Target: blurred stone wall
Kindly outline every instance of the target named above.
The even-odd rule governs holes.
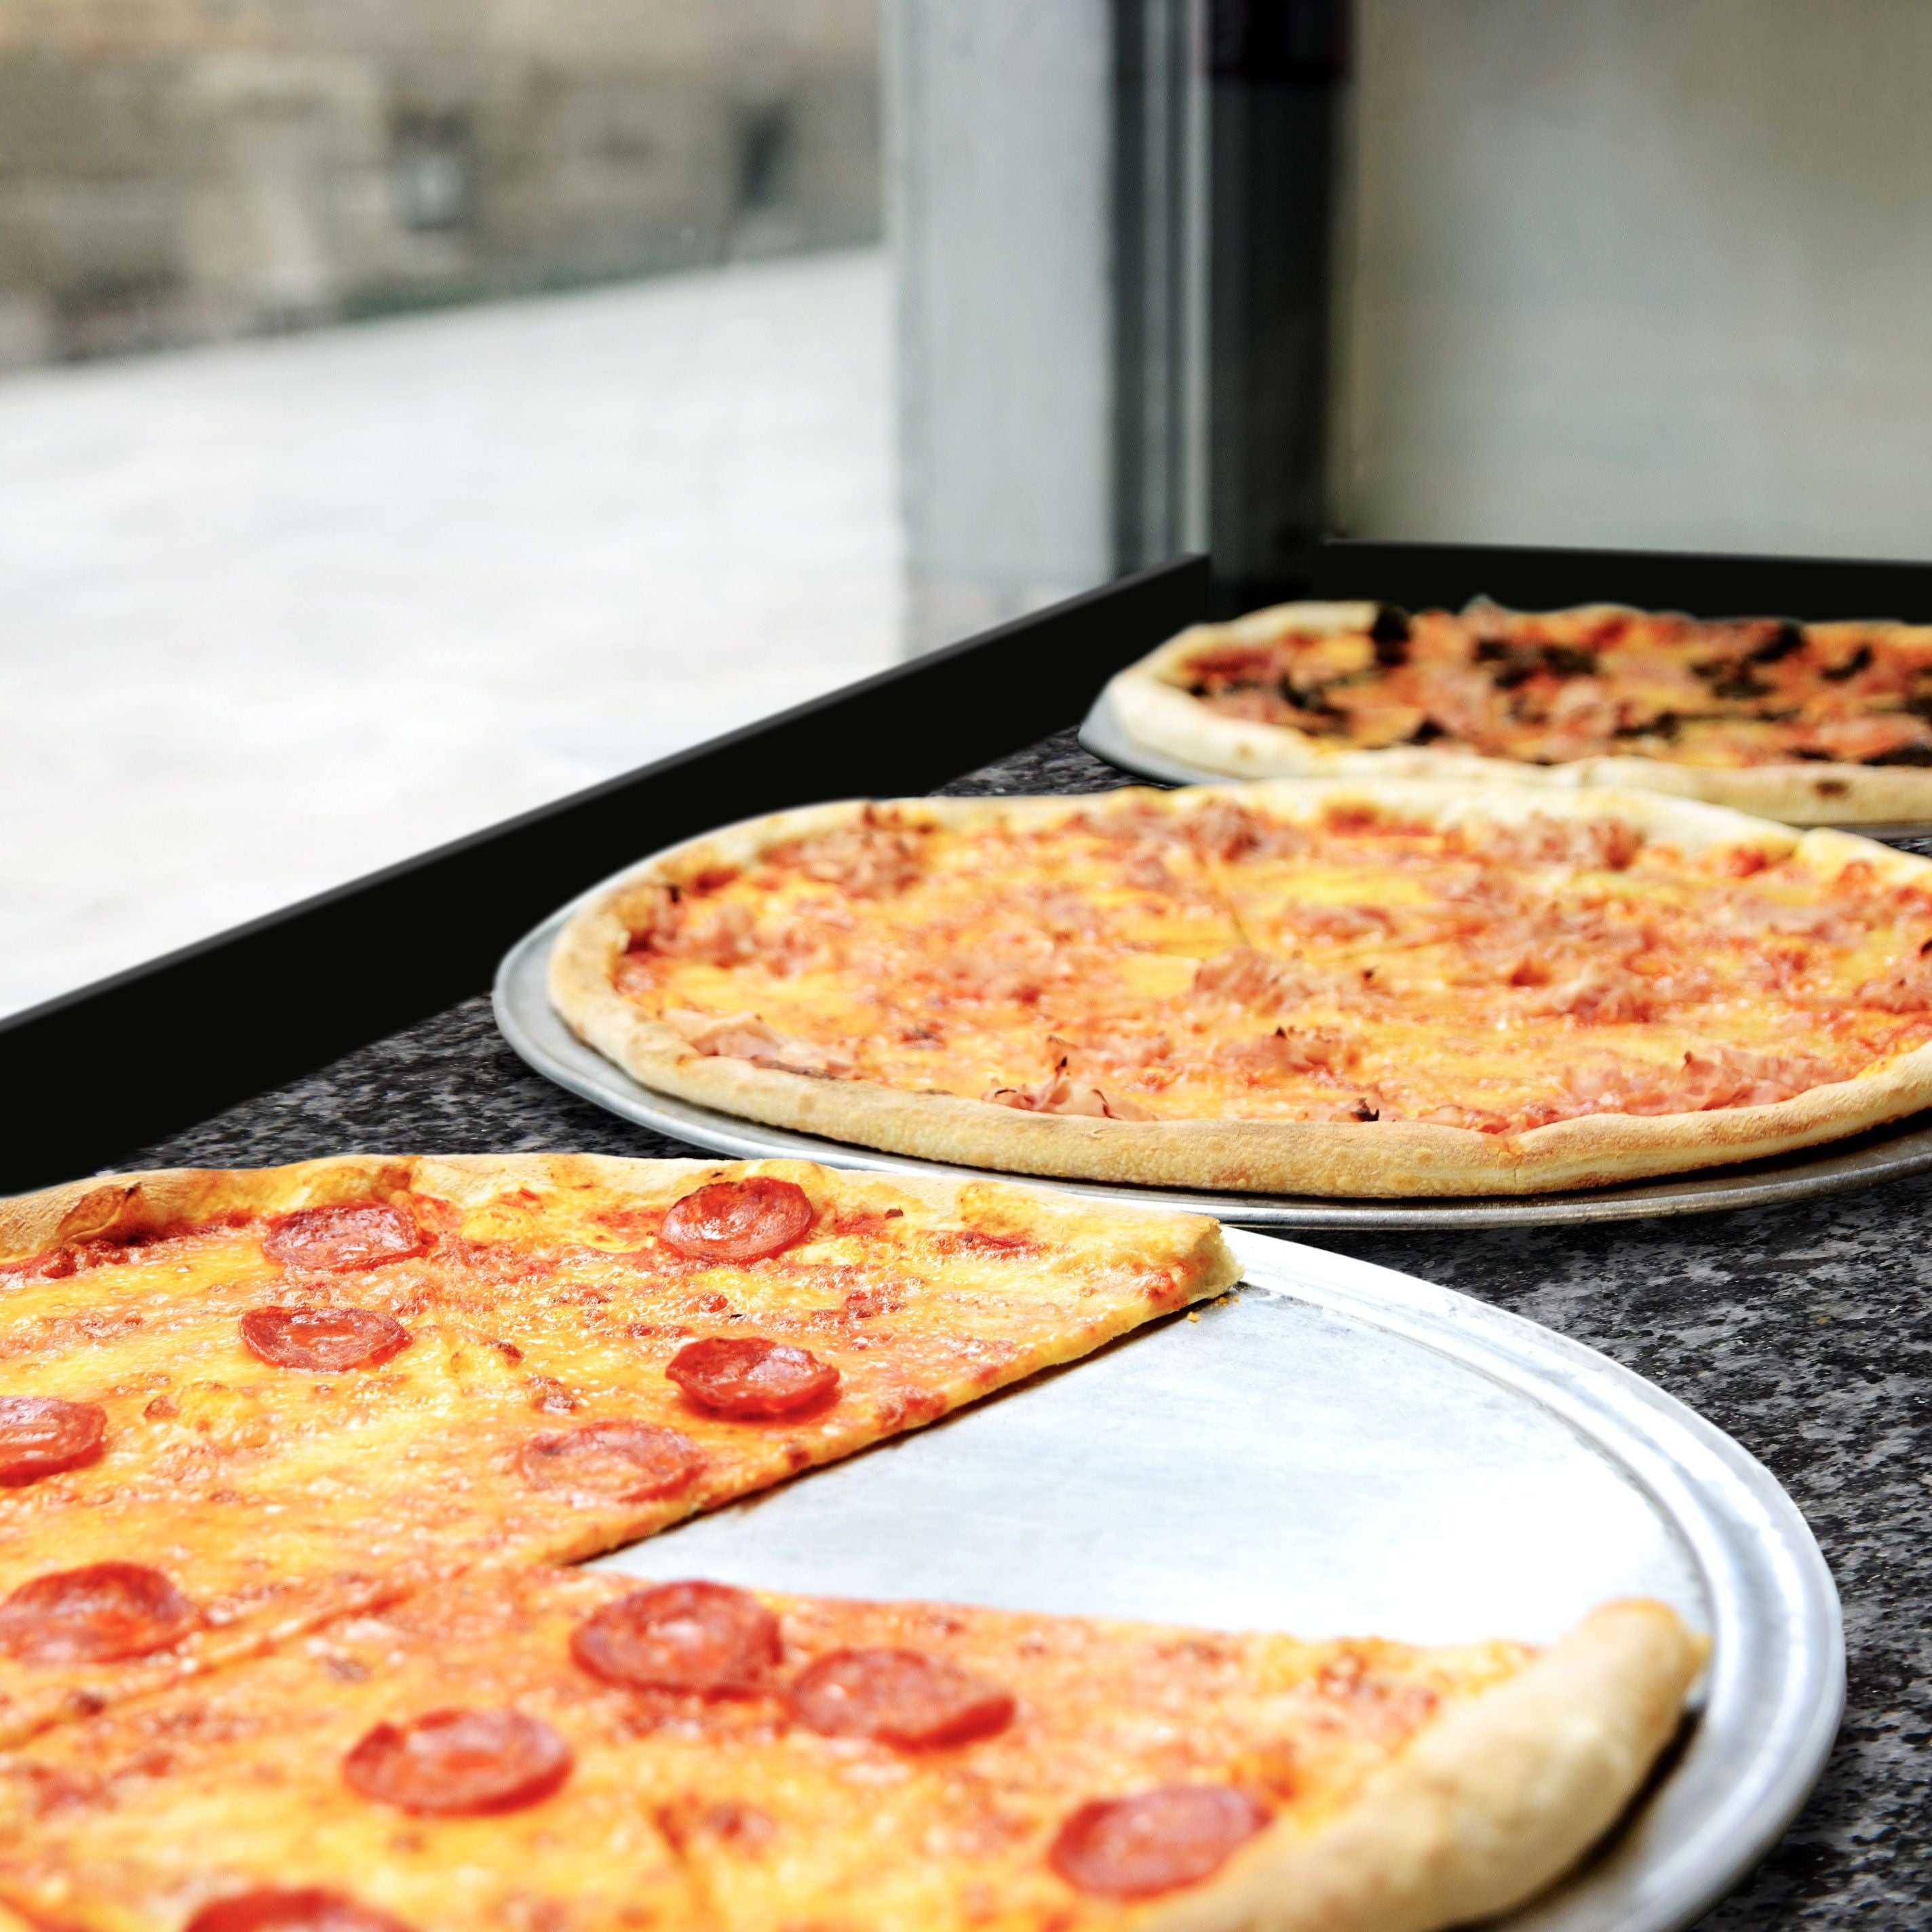
[[[126,351],[876,238],[880,223],[878,0],[0,0],[0,365]]]

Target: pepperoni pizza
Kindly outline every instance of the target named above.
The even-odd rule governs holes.
[[[1617,1819],[1674,1731],[1702,1648],[1660,1604],[1610,1605],[1545,1652],[1503,1641],[1429,1650],[1378,1640],[1315,1641],[944,1606],[775,1597],[698,1581],[661,1583],[538,1570],[470,1577],[325,1629],[304,1643],[50,1733],[0,1761],[0,1901],[60,1932],[775,1932],[804,1926],[1074,1932],[1116,1928],[1264,1927],[1276,1932],[1423,1932],[1508,1908],[1548,1885]]]
[[[1480,1195],[1571,1189],[1751,1158],[1846,1136],[1932,1104],[1932,862],[1830,830],[1807,833],[1653,793],[1556,794],[1389,782],[824,806],[752,821],[660,856],[584,906],[560,934],[551,963],[551,998],[577,1033],[645,1084],[714,1108],[896,1152],[1027,1173],[1310,1195]]]
[[[1802,824],[1859,824],[1932,820],[1932,627],[1868,621],[1802,624],[1772,619],[1709,621],[1600,604],[1540,614],[1514,612],[1479,598],[1461,612],[1406,613],[1376,603],[1288,604],[1186,631],[1112,681],[1106,700],[1121,729],[1146,748],[1229,777],[1390,777],[1657,789]]]
[[[0,1738],[16,1737],[482,1564],[569,1562],[613,1546],[915,1426],[1230,1285],[1239,1270],[1211,1220],[1084,1206],[987,1183],[955,1186],[843,1175],[801,1162],[737,1166],[521,1156],[335,1160],[257,1172],[167,1172],[96,1179],[0,1205]]]

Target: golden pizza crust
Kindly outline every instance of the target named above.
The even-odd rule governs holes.
[[[1138,1121],[1028,1112],[956,1094],[913,1093],[874,1082],[807,1076],[694,1049],[682,1036],[615,989],[612,974],[630,938],[624,910],[656,886],[749,863],[774,844],[861,824],[874,805],[854,800],[754,818],[662,853],[590,897],[559,934],[548,975],[551,1001],[576,1034],[648,1087],[727,1114],[894,1153],[1021,1174],[1245,1192],[1386,1198],[1532,1194],[1582,1189],[1766,1157],[1846,1137],[1932,1106],[1932,1046],[1917,1049],[1866,1076],[1816,1087],[1777,1103],[1664,1115],[1588,1114],[1514,1134],[1492,1134],[1420,1122],[1214,1119]],[[1333,805],[1357,804],[1444,824],[1616,818],[1694,855],[1721,845],[1750,845],[1768,859],[1864,860],[1882,880],[1922,882],[1932,877],[1932,861],[1826,828],[1804,832],[1706,804],[1646,792],[1554,792],[1492,784],[1481,790],[1384,778],[1371,782],[1281,782],[1166,793],[1131,788],[1100,796],[897,800],[900,820],[963,830],[1009,822],[1035,830],[1090,812],[1226,798],[1289,818],[1316,818]]]
[[[153,1235],[233,1211],[276,1215],[311,1207],[366,1202],[400,1190],[440,1197],[460,1205],[484,1203],[512,1186],[542,1194],[586,1190],[641,1205],[668,1204],[704,1184],[753,1174],[806,1177],[850,1208],[887,1208],[908,1196],[936,1214],[983,1218],[990,1206],[1006,1224],[1042,1230],[1065,1242],[1121,1233],[1124,1219],[1165,1258],[1202,1274],[1202,1297],[1216,1295],[1239,1278],[1240,1268],[1213,1219],[1159,1209],[1088,1204],[1027,1188],[922,1176],[874,1177],[793,1161],[739,1162],[642,1159],[586,1154],[516,1154],[476,1155],[338,1156],[260,1169],[166,1169],[92,1178],[0,1200],[0,1264],[32,1256],[65,1242]]]
[[[1870,825],[1932,820],[1932,769],[1808,761],[1731,768],[1687,765],[1642,756],[1598,756],[1550,766],[1430,746],[1338,748],[1290,726],[1232,718],[1198,701],[1184,687],[1183,667],[1200,649],[1272,640],[1289,618],[1300,632],[1366,630],[1378,607],[1366,604],[1289,604],[1258,610],[1228,623],[1192,626],[1114,676],[1104,697],[1121,730],[1141,746],[1203,770],[1240,778],[1418,779],[1443,783],[1524,784],[1558,791],[1636,788],[1656,790],[1802,826]]]
[[[171,1227],[206,1221],[233,1210],[278,1214],[309,1207],[363,1202],[411,1187],[420,1162],[410,1158],[345,1155],[279,1167],[248,1170],[170,1169],[98,1176],[0,1200],[0,1262],[20,1259],[62,1244],[95,1238],[121,1239],[157,1234]]]
[[[1449,1714],[1372,1777],[1357,1802],[1313,1832],[1284,1822],[1250,1843],[1213,1880],[1148,1915],[1144,1932],[1431,1932],[1506,1911],[1541,1891],[1570,1868],[1622,1816],[1676,1729],[1685,1694],[1702,1667],[1708,1646],[1660,1603],[1636,1600],[1604,1606],[1515,1677]]]

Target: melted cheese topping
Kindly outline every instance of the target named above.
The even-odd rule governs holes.
[[[1350,804],[1309,825],[1222,799],[1150,800],[1143,794],[1051,824],[946,826],[909,813],[770,849],[758,864],[634,892],[620,909],[632,934],[615,985],[699,1051],[794,1071],[1046,1111],[1137,1119],[1413,1120],[1504,1133],[1594,1112],[1660,1114],[1770,1102],[1872,1070],[1932,1039],[1932,892],[1881,880],[1863,861],[1820,871],[1740,844],[1690,856],[1610,818],[1444,829]]]
[[[1598,606],[1540,614],[1516,613],[1479,601],[1460,614],[1383,612],[1372,628],[1352,632],[1297,632],[1288,608],[1279,636],[1201,647],[1168,675],[1213,710],[1238,718],[1286,726],[1324,742],[1366,748],[1431,744],[1544,764],[1618,753],[1693,765],[1732,767],[1806,760],[1932,766],[1932,627],[1846,622],[1801,626],[1770,620],[1712,622]]]
[[[778,1686],[831,1650],[878,1646],[916,1648],[995,1682],[1017,1698],[1016,1719],[997,1736],[923,1753],[808,1730],[776,1694],[716,1700],[607,1688],[572,1665],[568,1633],[589,1612],[637,1586],[628,1580],[537,1572],[471,1580],[330,1629],[279,1654],[52,1735],[0,1765],[0,1898],[87,1932],[172,1932],[206,1900],[263,1885],[341,1887],[414,1927],[580,1932],[625,1926],[770,1932],[811,1925],[1073,1931],[1137,1923],[1148,1910],[1077,1892],[1052,1870],[1047,1853],[1060,1825],[1082,1802],[1183,1784],[1232,1784],[1307,1828],[1330,1817],[1424,1726],[1515,1674],[1531,1653],[1506,1642],[1429,1651],[1378,1640],[1322,1642],[939,1606],[764,1596],[783,1628]],[[496,1817],[411,1819],[356,1796],[338,1774],[342,1755],[371,1726],[439,1709],[508,1707],[553,1726],[575,1759],[568,1781],[543,1803]]]
[[[136,1246],[93,1243],[0,1267],[0,1352],[8,1393],[99,1404],[109,1418],[106,1451],[95,1463],[0,1493],[0,1598],[40,1574],[116,1560],[161,1569],[200,1610],[206,1627],[173,1650],[128,1663],[56,1667],[0,1658],[0,1741],[480,1562],[573,1561],[934,1418],[1226,1285],[1222,1252],[1198,1220],[1074,1211],[993,1184],[967,1186],[949,1214],[892,1184],[774,1161],[714,1172],[773,1174],[805,1187],[819,1220],[800,1246],[745,1266],[688,1261],[659,1244],[656,1232],[672,1201],[698,1184],[688,1173],[652,1198],[599,1190],[509,1192],[467,1207],[417,1196],[409,1204],[434,1241],[423,1256],[332,1274],[280,1268],[264,1255],[262,1221],[194,1228]],[[688,1490],[657,1502],[588,1503],[530,1485],[517,1454],[533,1436],[613,1418],[675,1429],[698,1443],[706,1465]],[[747,1422],[697,1410],[664,1375],[670,1357],[694,1338],[748,1335],[802,1346],[842,1373],[838,1399],[822,1412]],[[239,1317],[260,1305],[374,1308],[402,1322],[410,1344],[379,1367],[322,1375],[270,1366],[243,1348]]]

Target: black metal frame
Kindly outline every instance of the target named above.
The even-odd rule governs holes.
[[[8,1131],[0,1139],[0,1192],[19,1191],[87,1172],[486,988],[502,952],[564,900],[650,850],[744,816],[836,796],[920,794],[1078,719],[1106,676],[1204,612],[1210,597],[1207,560],[1193,556],[1164,564],[853,686],[0,1022],[0,1090],[8,1096]]]
[[[1192,556],[1156,567],[1,1022],[0,1090],[7,1094],[9,1131],[0,1142],[0,1193],[87,1172],[486,988],[502,952],[564,899],[648,850],[738,818],[835,796],[920,794],[1075,722],[1111,674],[1211,608],[1208,562]],[[1932,564],[1330,541],[1316,557],[1315,594],[1453,607],[1483,592],[1526,608],[1609,599],[1708,615],[1886,616],[1932,621]]]

